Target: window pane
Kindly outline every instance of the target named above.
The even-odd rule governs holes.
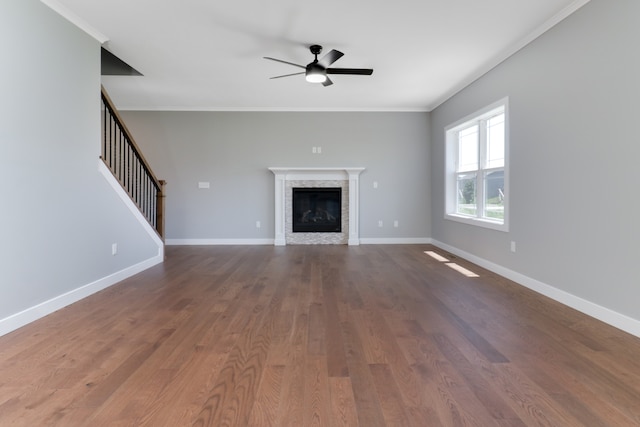
[[[505,137],[505,115],[503,113],[489,119],[487,122],[487,163],[486,167],[489,168],[504,167]]]
[[[477,170],[478,168],[478,145],[479,129],[478,125],[474,125],[459,132],[458,137],[458,172]]]
[[[504,200],[505,196],[504,191],[504,170],[499,170],[486,173],[484,181],[485,185],[484,190],[485,197],[484,204],[484,217],[499,220],[504,220]]]
[[[457,176],[457,200],[456,213],[461,214],[475,216],[477,211],[476,198],[476,188],[477,174],[473,173],[474,174],[461,174]]]

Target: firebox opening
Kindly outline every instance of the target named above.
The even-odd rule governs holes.
[[[341,208],[342,191],[341,187],[331,188],[293,188],[292,207],[293,220],[292,223],[292,232],[341,232]]]

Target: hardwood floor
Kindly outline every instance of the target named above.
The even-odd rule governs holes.
[[[167,247],[167,262],[0,338],[0,426],[364,426],[640,426],[640,340],[538,295],[503,278],[428,245],[366,246],[313,246]],[[480,276],[468,277],[423,252],[432,250]]]

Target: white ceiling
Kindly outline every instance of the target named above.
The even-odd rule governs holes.
[[[107,37],[105,47],[144,75],[140,77],[124,76],[103,76],[103,83],[118,108],[152,110],[242,110],[429,111],[587,2],[582,0],[325,0],[315,3],[303,0],[41,0],[76,23]],[[269,77],[301,71],[295,67],[263,59],[269,56],[304,65],[314,60],[307,47],[312,44],[322,44],[325,53],[332,49],[343,51],[346,55],[335,63],[335,67],[374,68],[373,76],[331,76],[334,84],[328,87],[307,83],[302,75],[270,81]]]

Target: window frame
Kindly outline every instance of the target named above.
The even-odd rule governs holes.
[[[509,127],[509,112],[508,97],[505,97],[445,127],[445,206],[444,218],[449,220],[505,232],[509,231]],[[459,132],[486,121],[500,112],[504,112],[504,167],[487,167],[485,162],[487,149],[486,128],[479,126],[478,150],[479,154],[477,168],[469,171],[458,171],[459,151]],[[504,177],[504,213],[502,221],[484,217],[484,194],[486,182],[484,176],[488,173],[498,171],[503,169]],[[458,192],[457,180],[459,175],[476,173],[476,215],[465,215],[457,212],[458,200]]]

